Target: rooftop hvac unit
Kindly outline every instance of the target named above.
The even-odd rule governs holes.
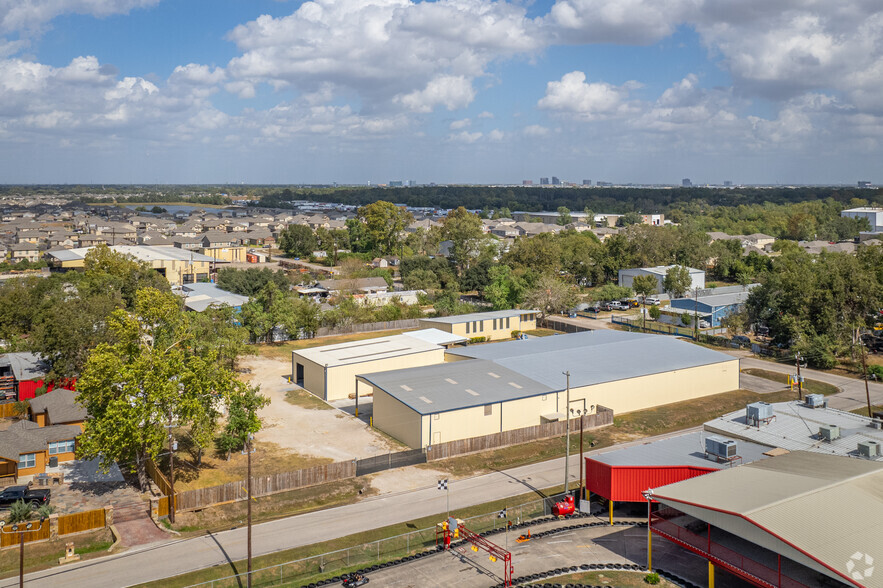
[[[736,441],[713,436],[710,436],[705,438],[705,450],[707,454],[728,460],[737,457],[737,443]]]
[[[839,426],[835,425],[822,425],[819,429],[819,438],[826,441],[830,442],[840,438],[840,431]]]
[[[773,418],[773,408],[771,404],[764,402],[755,402],[747,405],[746,408],[746,420],[749,425],[759,426],[761,422],[767,422]]]
[[[876,458],[881,456],[881,444],[877,441],[863,441],[858,443],[858,452],[860,456],[867,458]]]
[[[814,408],[820,408],[825,406],[825,402],[824,395],[820,394],[807,394],[805,397],[805,403],[807,407]]]

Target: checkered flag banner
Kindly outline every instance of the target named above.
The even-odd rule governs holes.
[[[448,480],[449,479],[438,480],[438,490],[447,490]]]
[[[507,508],[503,508],[498,514],[498,518],[507,518]]]

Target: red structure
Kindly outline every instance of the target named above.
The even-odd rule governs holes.
[[[594,493],[614,502],[641,502],[645,500],[642,493],[649,488],[656,488],[698,476],[717,471],[715,467],[680,466],[676,465],[658,466],[649,465],[641,466],[617,466],[586,458],[586,483],[587,491]]]
[[[575,513],[575,498],[571,495],[567,495],[564,501],[555,503],[552,509],[552,514],[559,517],[563,517]]]
[[[504,585],[508,587],[512,585],[512,580],[514,573],[514,568],[512,564],[512,557],[511,553],[476,533],[471,531],[461,524],[458,524],[456,531],[460,538],[470,543],[478,549],[480,549],[488,553],[492,561],[502,560],[504,565]],[[441,526],[444,536],[444,543],[445,549],[449,549],[454,532],[449,529],[447,524],[436,526],[437,532]]]

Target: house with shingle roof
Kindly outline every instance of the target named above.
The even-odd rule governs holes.
[[[78,425],[58,425],[42,427],[33,421],[22,420],[14,423],[5,430],[0,431],[0,480],[12,479],[13,483],[18,482],[21,477],[44,473],[47,467],[57,463],[75,459],[76,438],[82,431]]]
[[[87,416],[87,410],[76,400],[76,393],[68,389],[60,388],[34,398],[29,401],[29,412],[30,420],[36,423],[41,427],[57,425],[76,425],[82,428]]]

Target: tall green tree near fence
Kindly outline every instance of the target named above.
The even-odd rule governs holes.
[[[115,462],[130,464],[136,473],[142,490],[147,489],[146,461],[157,457],[166,448],[167,436],[166,424],[189,429],[198,423],[202,427],[230,396],[237,382],[235,374],[218,362],[218,351],[210,347],[196,346],[189,317],[182,310],[180,299],[171,293],[146,288],[137,291],[133,311],[120,309],[111,314],[108,327],[114,343],[100,343],[90,356],[78,382],[78,399],[91,415],[78,439],[77,456],[86,459],[98,458],[105,471]]]
[[[632,287],[636,294],[641,297],[642,307],[642,328],[646,326],[646,297],[656,293],[658,284],[656,277],[651,275],[639,275],[634,277]]]

